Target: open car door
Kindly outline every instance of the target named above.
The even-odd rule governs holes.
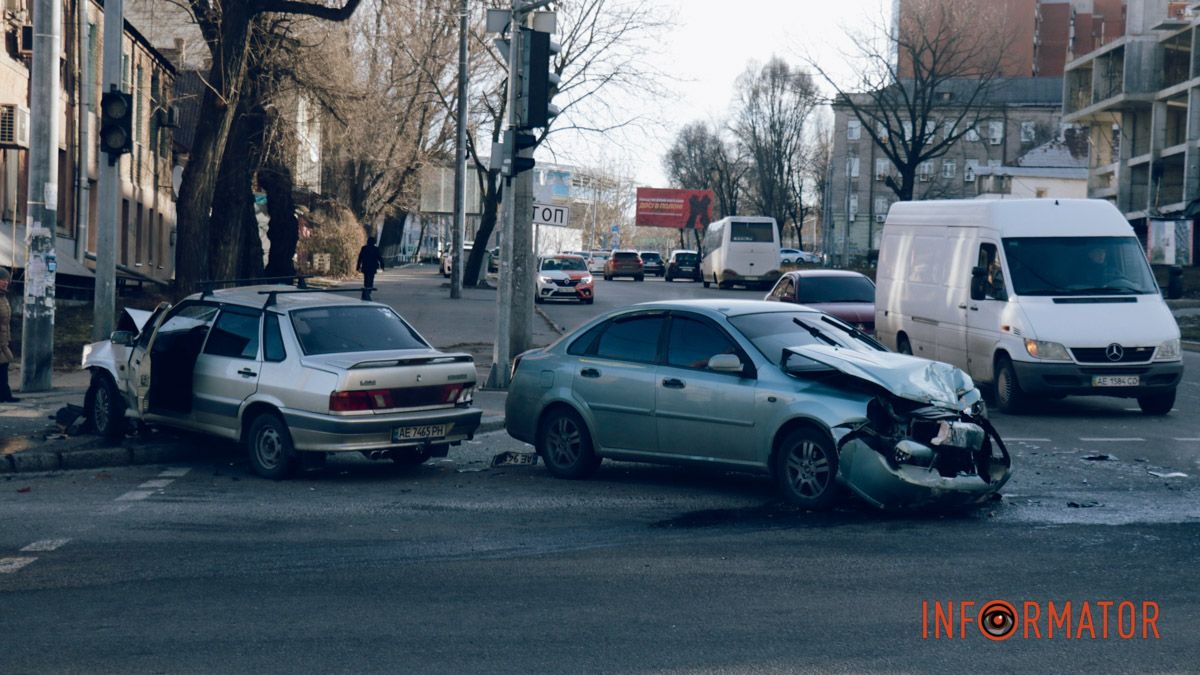
[[[168,303],[160,303],[145,323],[131,352],[129,366],[129,386],[125,392],[133,394],[134,400],[130,402],[140,415],[147,413],[151,380],[151,361],[149,357],[158,330],[166,318],[172,305]]]

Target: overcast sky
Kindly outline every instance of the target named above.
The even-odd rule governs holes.
[[[644,133],[610,134],[609,138],[567,139],[557,140],[558,160],[565,164],[626,166],[641,186],[667,186],[660,160],[680,127],[695,119],[716,120],[726,118],[733,97],[735,81],[751,60],[764,62],[775,54],[794,64],[800,64],[800,56],[808,52],[835,69],[844,61],[840,53],[849,46],[843,27],[872,25],[891,4],[889,0],[665,0],[678,24],[676,30],[662,40],[662,55],[655,58],[661,68],[675,80],[670,84],[676,96],[661,102],[629,101],[630,107],[648,106],[659,113],[662,127],[648,126]]]

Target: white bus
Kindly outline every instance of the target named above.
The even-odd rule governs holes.
[[[704,236],[701,268],[705,288],[715,283],[721,288],[728,288],[734,285],[769,287],[780,278],[780,244],[775,220],[771,217],[751,216],[735,216],[721,219],[708,225]]]

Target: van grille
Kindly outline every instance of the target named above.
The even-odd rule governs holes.
[[[1075,348],[1071,350],[1076,360],[1081,363],[1137,363],[1149,361],[1154,352],[1154,347],[1125,347],[1119,359],[1109,359],[1107,348]]]

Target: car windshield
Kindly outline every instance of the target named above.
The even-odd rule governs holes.
[[[384,350],[424,349],[429,347],[406,322],[388,307],[367,306],[326,307],[291,311],[290,318],[303,352],[307,355],[362,352]]]
[[[776,365],[780,365],[784,348],[811,345],[831,345],[861,351],[883,351],[882,346],[849,326],[822,313],[797,311],[793,312],[773,312],[735,316],[730,319],[730,323],[751,342],[762,354]]]
[[[586,271],[586,267],[584,261],[578,258],[547,258],[542,261],[541,271]]]
[[[731,242],[750,242],[767,243],[774,242],[774,225],[769,222],[749,222],[733,221],[731,225],[730,238]]]
[[[875,285],[864,276],[803,276],[798,279],[797,301],[803,304],[830,303],[874,303]]]
[[[661,256],[657,253],[642,253],[641,257],[643,261],[648,261],[661,262]]]
[[[1155,294],[1159,293],[1140,242],[1133,236],[1110,237],[1039,237],[1005,238],[1003,244],[1014,293],[1020,295]]]
[[[675,258],[675,262],[681,265],[686,265],[695,264],[697,259],[697,255],[693,253],[688,253],[684,254],[677,254]]]

